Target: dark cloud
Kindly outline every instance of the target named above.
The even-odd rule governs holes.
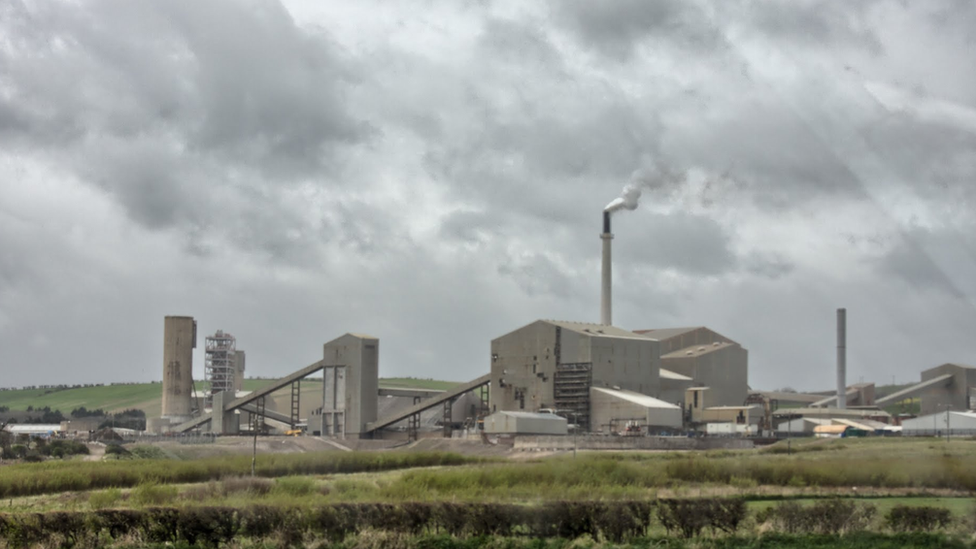
[[[902,280],[917,291],[933,291],[947,294],[955,298],[965,298],[964,288],[960,288],[955,281],[944,272],[934,258],[965,258],[965,262],[976,263],[976,247],[964,237],[951,231],[934,231],[916,227],[905,232],[892,249],[881,258],[877,265],[881,276],[892,277]]]
[[[843,5],[821,0],[801,0],[787,4],[774,1],[749,3],[743,15],[756,30],[768,34],[771,40],[803,43],[808,47],[824,48],[852,46],[865,49],[875,55],[883,53],[883,47],[878,36],[870,29],[869,12],[873,2]]]
[[[213,2],[133,3],[105,0],[73,5],[39,2],[26,5],[17,0],[7,7],[0,29],[14,38],[0,52],[0,67],[8,84],[0,98],[0,137],[9,145],[34,153],[44,150],[52,162],[83,175],[86,180],[117,195],[134,220],[152,229],[169,227],[185,221],[205,225],[215,221],[204,217],[223,206],[206,203],[211,190],[241,176],[269,180],[269,187],[320,174],[337,174],[335,150],[366,140],[374,132],[368,124],[349,113],[343,97],[356,78],[353,66],[324,33],[300,29],[280,4],[255,2]]]
[[[668,215],[649,215],[645,212],[639,224],[622,219],[625,214],[617,214],[614,231],[617,235],[615,242],[615,252],[622,262],[648,265],[661,270],[674,270],[693,276],[717,276],[735,269],[737,258],[730,248],[731,239],[726,229],[712,218],[678,212]]]
[[[648,2],[637,0],[624,0],[607,4],[599,4],[582,0],[554,1],[551,6],[558,20],[578,36],[584,44],[606,55],[621,61],[627,60],[633,53],[635,48],[642,44],[663,45],[697,53],[707,52],[716,48],[724,42],[720,33],[709,25],[707,13],[694,3],[675,0]]]

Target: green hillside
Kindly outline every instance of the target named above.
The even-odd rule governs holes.
[[[30,406],[36,409],[48,406],[53,410],[57,409],[66,415],[72,410],[81,407],[92,409],[100,408],[110,412],[131,408],[143,409],[148,415],[153,411],[159,413],[161,394],[161,383],[146,383],[145,384],[115,385],[61,389],[30,389],[6,391],[0,391],[0,406],[6,406],[13,410],[25,410]]]
[[[90,410],[99,408],[109,412],[114,412],[132,408],[141,409],[150,417],[158,416],[161,409],[161,383],[152,383],[113,385],[59,389],[29,389],[0,391],[0,406],[5,406],[14,411],[24,411],[31,405],[34,409],[48,407],[54,410],[59,410],[66,415],[73,409],[84,407]],[[408,378],[380,378],[380,385],[386,387],[394,387],[443,390],[456,386],[455,382]],[[271,383],[270,379],[244,379],[244,390],[254,390]],[[302,380],[303,394],[314,392],[316,386],[321,386],[321,378]],[[197,382],[196,390],[204,390],[205,384]]]

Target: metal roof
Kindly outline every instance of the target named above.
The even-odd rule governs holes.
[[[837,424],[847,426],[866,431],[874,431],[883,427],[877,427],[867,424],[866,420],[858,421],[854,421],[846,419],[838,419],[834,420]]]
[[[741,411],[746,410],[757,409],[760,407],[757,405],[745,405],[741,406],[721,406],[707,407],[702,410],[706,411]]]
[[[782,408],[772,413],[775,416],[785,416],[789,415],[818,417],[822,418],[827,417],[847,417],[851,418],[868,417],[890,417],[890,414],[880,409],[857,409],[847,408],[843,409],[833,408]]]
[[[615,326],[590,323],[545,319],[541,321],[581,334],[594,337],[609,337],[633,339],[646,339],[633,332]]]
[[[634,391],[612,389],[596,387],[592,387],[591,390],[601,392],[609,395],[647,408],[664,409],[682,409],[678,406]]]
[[[713,342],[712,344],[704,345],[697,345],[684,348],[662,355],[662,359],[686,358],[689,357],[702,356],[706,354],[733,346],[733,344],[725,342]]]
[[[491,415],[499,414],[506,415],[517,418],[538,419],[566,422],[567,419],[559,415],[548,413],[541,413],[518,411],[512,411],[500,410]]]
[[[693,378],[662,368],[660,370],[660,379],[666,379],[680,381],[693,381]]]
[[[673,328],[659,329],[650,329],[634,330],[635,333],[642,335],[651,339],[662,341],[683,335],[690,332],[703,328],[705,326],[696,326],[694,327]]]
[[[4,427],[7,431],[14,434],[27,433],[38,433],[61,432],[61,424],[11,424]]]
[[[851,427],[847,425],[819,425],[814,428],[814,433],[821,434],[841,434]]]

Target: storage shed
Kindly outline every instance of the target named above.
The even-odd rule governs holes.
[[[591,392],[593,415],[592,430],[606,433],[619,432],[627,425],[638,425],[643,428],[671,428],[680,429],[682,425],[682,410],[679,406],[633,391],[596,387],[592,387]]]
[[[551,435],[566,435],[568,431],[568,421],[564,418],[554,414],[513,411],[500,411],[487,416],[484,420],[484,431],[488,434]]]
[[[950,411],[926,415],[902,421],[902,436],[944,436],[948,430],[950,435],[961,436],[969,436],[976,435],[976,412]]]

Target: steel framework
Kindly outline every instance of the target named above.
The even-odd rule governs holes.
[[[234,392],[235,388],[236,366],[236,339],[232,335],[217,329],[215,335],[206,337],[205,352],[205,378],[209,383],[209,389],[206,395],[206,407],[212,407],[214,394],[224,391]]]

